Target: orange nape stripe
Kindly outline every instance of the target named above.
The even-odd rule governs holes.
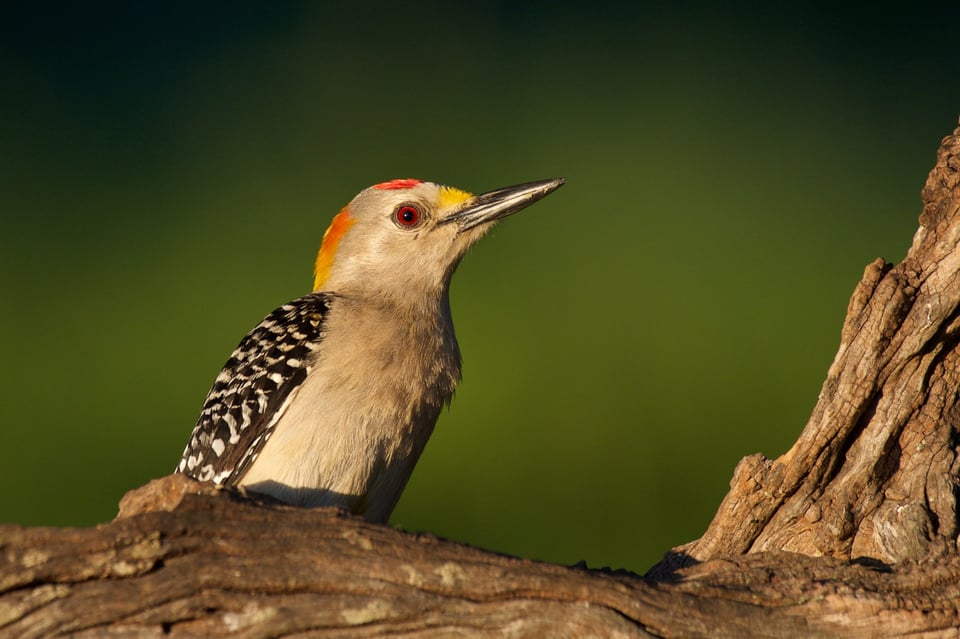
[[[412,188],[424,182],[423,180],[412,178],[406,178],[404,179],[396,179],[374,185],[372,188],[379,190],[400,190]]]
[[[315,278],[313,290],[318,292],[328,278],[338,245],[343,236],[355,221],[349,214],[348,207],[344,207],[333,219],[331,224],[323,236],[321,246],[316,259],[314,272]]]

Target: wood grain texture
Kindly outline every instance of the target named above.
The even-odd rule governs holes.
[[[674,561],[685,563],[752,552],[778,550],[851,559],[862,557],[888,563],[924,558],[931,551],[956,553],[958,468],[957,429],[960,416],[960,353],[957,349],[960,324],[960,132],[959,128],[941,143],[937,161],[922,192],[923,208],[918,229],[905,259],[895,267],[879,259],[867,266],[849,304],[838,351],[811,417],[796,443],[780,459],[770,460],[758,455],[744,459],[736,469],[729,492],[705,534],[699,540],[675,550]]]
[[[551,565],[491,553],[423,534],[417,535],[374,524],[332,509],[300,509],[269,502],[242,499],[231,491],[208,488],[176,474],[156,481],[125,498],[123,512],[114,522],[92,529],[0,527],[0,635],[7,637],[300,637],[304,636],[677,637],[743,637],[878,636],[948,632],[960,622],[960,558],[955,554],[895,566],[865,565],[829,557],[814,558],[780,551],[711,560],[650,580],[634,574]]]

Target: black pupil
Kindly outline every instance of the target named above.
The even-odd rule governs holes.
[[[408,207],[401,210],[401,218],[403,222],[408,223],[413,223],[416,219],[416,212],[411,208]]]

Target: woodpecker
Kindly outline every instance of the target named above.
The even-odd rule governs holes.
[[[276,308],[244,337],[214,381],[176,471],[197,480],[262,493],[299,506],[341,506],[375,522],[387,522],[433,430],[441,409],[449,403],[461,376],[461,358],[449,306],[450,279],[464,254],[499,220],[522,209],[564,185],[563,178],[526,183],[474,195],[462,190],[416,179],[397,179],[365,189],[337,214],[323,236],[315,264],[313,292]]]

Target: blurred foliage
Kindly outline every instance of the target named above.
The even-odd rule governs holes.
[[[8,488],[0,501],[0,520],[32,525],[89,525],[110,519],[123,492],[173,470],[212,379],[239,338],[273,307],[308,290],[314,251],[331,216],[361,188],[387,178],[417,176],[477,191],[543,177],[566,176],[566,188],[500,226],[469,255],[454,282],[453,300],[466,378],[427,449],[392,521],[400,525],[527,557],[645,570],[669,547],[698,537],[715,511],[738,459],[757,451],[776,457],[792,443],[805,422],[835,349],[848,297],[868,261],[902,258],[915,227],[921,187],[940,139],[955,127],[960,103],[960,53],[940,27],[952,17],[914,7],[908,15],[823,5],[714,7],[713,3],[497,3],[409,5],[232,2],[228,3],[4,4],[0,11],[1,332],[6,338],[2,379],[0,467]]]

